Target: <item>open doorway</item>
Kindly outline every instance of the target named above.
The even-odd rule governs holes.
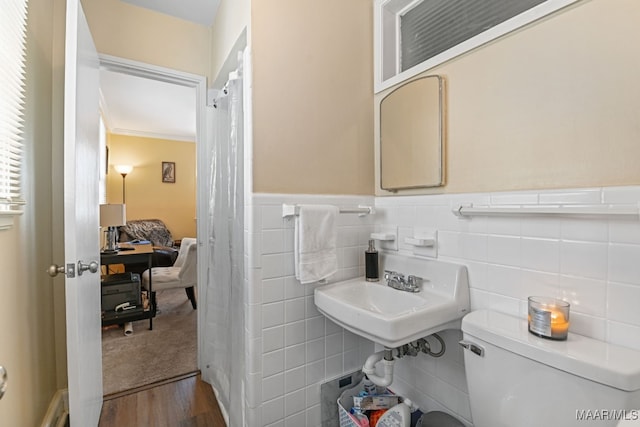
[[[101,56],[101,104],[104,121],[104,143],[102,149],[104,172],[102,204],[123,205],[127,222],[117,228],[123,263],[102,267],[106,282],[113,280],[109,292],[130,292],[138,279],[142,289],[140,303],[150,314],[121,323],[112,319],[103,323],[103,387],[105,396],[117,396],[154,384],[188,375],[198,370],[198,337],[197,286],[189,287],[165,283],[165,276],[178,270],[196,256],[196,195],[197,191],[196,164],[196,144],[203,139],[201,112],[205,87],[204,77],[184,73],[112,57]],[[149,281],[148,264],[128,255],[144,246],[151,247],[152,294],[145,292]],[[116,311],[110,299],[106,309]]]

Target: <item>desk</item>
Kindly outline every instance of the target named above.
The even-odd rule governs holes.
[[[147,262],[149,273],[149,289],[147,289],[149,301],[149,310],[142,313],[123,313],[118,315],[113,318],[107,320],[103,320],[103,326],[120,323],[124,323],[149,318],[149,329],[152,330],[153,326],[152,320],[156,313],[156,303],[155,294],[152,290],[152,276],[151,272],[153,256],[153,246],[149,244],[128,245],[134,249],[130,250],[121,250],[116,253],[101,253],[101,265],[107,266],[108,273],[108,266],[114,264],[123,264],[123,265],[136,263]]]

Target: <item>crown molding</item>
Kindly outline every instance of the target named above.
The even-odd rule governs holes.
[[[183,142],[190,142],[195,143],[196,141],[195,135],[188,135],[186,134],[182,135],[170,134],[158,133],[126,129],[116,128],[112,128],[114,129],[109,129],[109,133],[113,134],[129,136],[141,137],[157,139],[171,140]]]

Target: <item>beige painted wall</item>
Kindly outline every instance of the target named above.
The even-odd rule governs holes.
[[[214,79],[217,77],[234,44],[241,34],[243,30],[249,26],[250,16],[250,0],[221,0],[211,30],[211,52],[210,56],[211,62],[210,68],[211,70],[210,75]]]
[[[39,425],[56,388],[56,358],[55,354],[53,300],[54,286],[44,270],[52,261],[51,189],[52,77],[52,62],[53,8],[51,0],[29,0],[27,75],[25,138],[26,158],[24,171],[26,176],[24,190],[27,201],[24,214],[16,219],[13,229],[0,232],[0,269],[2,275],[0,289],[0,362],[8,371],[9,381],[7,392],[0,402],[0,424],[10,426],[32,426]]]
[[[81,0],[98,52],[101,53],[205,76],[209,76],[209,53],[210,31],[207,27],[117,0]]]
[[[196,156],[195,143],[110,134],[108,138],[109,142],[109,171],[107,179],[107,202],[112,203],[122,203],[122,176],[114,170],[113,165],[128,164],[135,166],[133,170],[126,178],[126,192],[127,220],[157,218],[163,220],[171,232],[174,239],[196,236]],[[176,183],[161,182],[161,161],[172,161],[176,163]]]
[[[446,78],[447,120],[446,164],[447,186],[430,192],[459,192],[625,185],[640,183],[640,168],[636,165],[640,154],[640,91],[640,60],[631,41],[637,39],[640,19],[640,3],[633,0],[593,0],[579,3],[574,7],[430,71]],[[384,94],[376,95],[377,105]],[[385,194],[376,184],[377,194]]]
[[[253,187],[255,192],[280,193],[338,194],[374,194],[372,62],[372,2],[368,0],[329,0],[320,2],[308,0],[253,1],[251,13],[251,41],[253,56],[253,131],[254,147]]]

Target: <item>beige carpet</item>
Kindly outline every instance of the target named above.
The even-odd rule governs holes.
[[[125,337],[123,327],[114,326],[102,329],[103,366],[103,394],[107,395],[128,390],[192,372],[197,370],[197,345],[196,341],[197,311],[192,308],[184,289],[171,289],[158,292],[157,299],[160,311],[153,320],[153,330],[149,331],[149,319],[133,322],[133,334]]]

